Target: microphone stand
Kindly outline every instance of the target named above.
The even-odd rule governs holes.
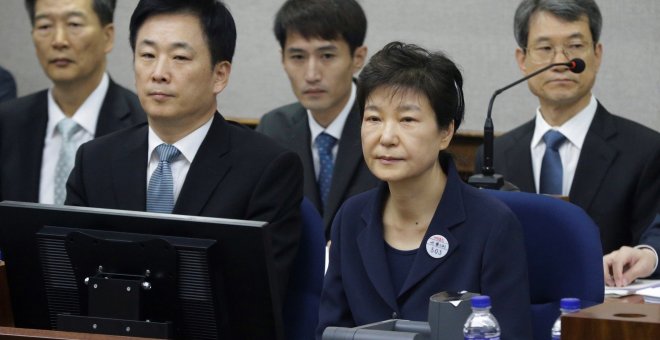
[[[510,88],[539,74],[553,67],[560,66],[567,66],[573,73],[581,73],[584,69],[584,62],[580,59],[574,59],[565,63],[552,63],[502,88],[496,90],[491,97],[488,108],[486,120],[484,126],[484,139],[483,160],[482,173],[471,176],[468,180],[468,184],[481,188],[511,191],[518,191],[519,189],[514,185],[505,181],[503,176],[496,173],[493,165],[494,149],[493,151],[494,137],[494,125],[491,117],[493,104],[496,96]]]

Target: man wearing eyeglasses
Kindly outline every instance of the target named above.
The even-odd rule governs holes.
[[[660,133],[624,118],[612,114],[593,96],[592,91],[603,54],[603,47],[599,41],[602,19],[598,6],[593,0],[523,0],[517,8],[514,21],[514,29],[517,42],[516,58],[522,73],[529,74],[548,64],[566,62],[573,58],[583,59],[587,68],[580,74],[573,73],[565,66],[555,67],[528,80],[529,90],[540,99],[534,119],[495,140],[494,168],[508,180],[524,191],[568,196],[571,202],[583,208],[599,226],[604,254],[623,246],[637,244],[643,231],[651,222],[660,201]]]

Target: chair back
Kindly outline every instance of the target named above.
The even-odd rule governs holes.
[[[526,245],[534,340],[551,339],[551,329],[554,322],[560,314],[559,307],[560,298],[575,297],[581,299],[581,307],[585,308],[603,302],[604,294],[604,280],[602,260],[603,255],[599,229],[593,220],[579,207],[571,203],[552,197],[530,193],[505,191],[484,190],[504,202],[517,216],[523,228]]]
[[[290,340],[302,340],[313,339],[318,322],[320,298],[323,283],[325,260],[325,241],[323,221],[321,216],[312,203],[305,197],[302,202],[301,206],[302,228],[298,252],[293,265],[283,308],[283,316],[285,339]]]

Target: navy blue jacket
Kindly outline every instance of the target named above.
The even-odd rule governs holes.
[[[522,228],[515,216],[503,203],[462,182],[452,162],[444,158],[441,163],[448,178],[444,192],[407,277],[400,292],[394,292],[386,260],[382,221],[383,205],[388,195],[388,186],[384,182],[377,188],[355,196],[345,202],[335,218],[332,229],[329,267],[324,282],[317,333],[318,339],[327,326],[351,327],[393,318],[421,321],[427,321],[429,296],[442,291],[458,292],[465,290],[492,296],[492,311],[502,327],[502,339],[532,339],[527,266]],[[431,257],[426,250],[426,242],[432,235],[442,235],[448,240],[449,249],[446,255],[438,259]]]

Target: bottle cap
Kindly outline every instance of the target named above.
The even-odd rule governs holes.
[[[485,295],[479,295],[481,296],[476,296],[472,297],[471,302],[472,307],[479,308],[483,308],[490,307],[491,305],[490,297]]]
[[[561,309],[572,310],[579,310],[580,308],[580,299],[576,298],[562,298],[560,301],[560,307]]]

